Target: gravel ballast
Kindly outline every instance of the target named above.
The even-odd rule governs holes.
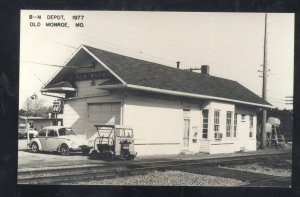
[[[291,169],[274,168],[266,166],[260,163],[252,163],[252,164],[234,165],[233,166],[221,167],[222,168],[227,168],[236,170],[252,172],[257,173],[269,175],[276,176],[287,177],[291,177]]]
[[[133,185],[162,186],[236,186],[243,185],[247,183],[239,180],[225,178],[205,175],[196,174],[178,171],[169,171],[162,172],[158,171],[151,172],[147,174],[116,178],[110,179],[100,180],[86,181],[74,183],[72,184],[89,185]]]

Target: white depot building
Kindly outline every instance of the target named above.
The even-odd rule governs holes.
[[[57,73],[41,91],[44,95],[58,93],[62,95],[63,107],[63,125],[72,127],[78,134],[86,135],[87,138],[92,138],[96,131],[94,124],[120,124],[132,126],[134,130],[135,148],[139,155],[166,154],[177,154],[181,152],[230,153],[237,151],[256,151],[256,127],[257,121],[256,114],[259,108],[271,108],[271,104],[267,102],[237,82],[209,75],[209,66],[201,66],[201,73],[195,73],[133,58],[82,45],[73,55],[61,70]]]

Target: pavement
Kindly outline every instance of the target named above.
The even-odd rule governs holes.
[[[88,165],[106,163],[106,161],[100,160],[91,160],[88,156],[84,156],[80,153],[75,153],[69,156],[62,156],[57,153],[45,152],[37,153],[33,153],[29,150],[23,149],[19,149],[18,154],[18,169],[22,169],[41,168],[57,167],[62,166]],[[185,155],[180,154],[178,155],[164,155],[142,156],[136,156],[135,160],[147,161],[162,160],[183,160],[204,159],[226,157],[230,157],[246,155],[257,155],[269,153],[271,154],[278,153],[284,153],[291,152],[291,146],[287,146],[284,148],[267,148],[263,150],[260,149],[256,151],[248,152],[243,152],[228,154],[212,154],[200,153]],[[19,139],[19,147],[23,145],[25,141],[25,149],[26,147],[26,140],[21,141],[21,144]]]

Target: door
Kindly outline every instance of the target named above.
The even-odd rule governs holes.
[[[41,149],[45,150],[46,146],[46,135],[47,129],[41,129],[43,130],[39,131],[38,138],[41,144]]]
[[[54,151],[57,150],[58,144],[58,135],[56,130],[52,129],[48,129],[46,141],[46,149],[50,151]]]
[[[183,141],[184,147],[189,147],[189,143],[190,129],[190,119],[184,119],[184,132]]]
[[[120,124],[121,102],[116,102],[114,103],[92,103],[88,104],[88,125],[87,131],[88,129],[87,137],[90,138],[96,131],[94,125],[101,124]]]
[[[247,119],[245,114],[241,114],[241,118],[240,129],[239,127],[238,132],[239,136],[238,136],[240,140],[240,146],[241,150],[244,150],[246,146],[246,142],[248,138],[249,134],[249,128],[247,126]]]

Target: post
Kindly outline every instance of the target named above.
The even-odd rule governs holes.
[[[265,100],[267,100],[267,52],[266,54],[267,50],[267,14],[265,14],[265,25],[264,42],[264,50],[263,67],[263,81],[262,94],[262,98]],[[261,138],[261,148],[264,149],[266,144],[266,126],[267,112],[265,108],[263,108],[262,111],[262,121]]]
[[[27,116],[26,123],[27,139],[27,149],[29,149],[29,122],[28,118],[29,106],[29,99],[28,97],[27,104],[27,114],[26,112]]]
[[[29,103],[31,98],[33,100],[38,98],[36,94],[34,93],[33,95],[28,98],[27,103],[27,127],[26,125],[27,129],[27,149],[29,149],[30,142],[29,141],[29,122],[28,118],[29,108]]]

